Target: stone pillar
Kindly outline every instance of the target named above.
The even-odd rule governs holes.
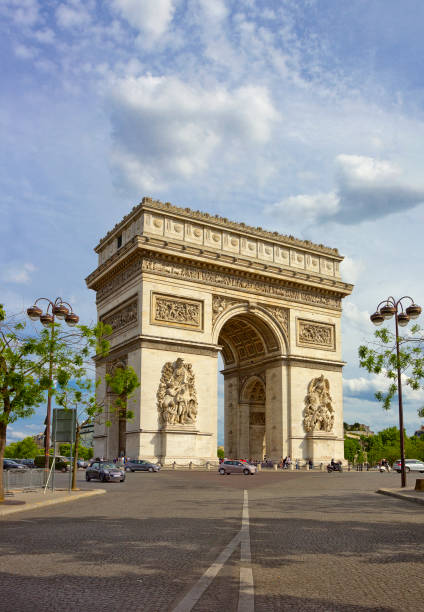
[[[249,426],[250,408],[249,404],[244,402],[242,404],[240,401],[239,408],[239,433],[238,458],[245,458],[249,459],[250,450],[249,447]]]

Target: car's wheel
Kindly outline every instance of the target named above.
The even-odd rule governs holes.
[[[399,475],[401,472],[401,470],[396,470],[396,471]]]
[[[90,474],[86,474],[86,480],[88,483],[91,479],[89,475]]]
[[[153,467],[149,467],[148,470],[149,472],[153,472],[154,471]]]
[[[130,467],[126,467],[125,470],[127,472],[128,472],[132,471]]]
[[[247,469],[244,469],[243,472],[244,475],[249,475],[250,473],[251,472]]]
[[[405,467],[406,472],[410,472],[410,468],[409,467]]]
[[[121,479],[120,482],[124,482],[125,481],[125,477]]]
[[[61,470],[61,472],[66,472],[67,471],[66,468],[62,467]]]
[[[225,470],[222,468],[219,469],[219,474],[224,475],[225,475]]]
[[[104,474],[100,476],[100,480],[103,482],[106,482],[107,481],[106,476],[105,474]]]

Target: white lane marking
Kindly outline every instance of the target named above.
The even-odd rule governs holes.
[[[174,612],[190,612],[195,605],[226,562],[231,556],[240,543],[242,533],[240,530],[236,535],[224,549],[213,564],[209,567],[203,575],[173,611]]]
[[[241,541],[241,554],[240,559],[241,563],[240,572],[240,582],[239,593],[238,612],[254,612],[254,591],[253,574],[251,566],[251,553],[250,544],[249,521],[248,496],[247,490],[244,490],[244,499],[242,516]]]

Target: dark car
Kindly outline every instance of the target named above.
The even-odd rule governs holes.
[[[130,460],[126,462],[124,467],[127,472],[132,471],[132,472],[137,471],[141,471],[158,472],[161,468],[161,466],[141,459],[133,459],[135,460]]]
[[[4,459],[3,462],[3,469],[6,470],[17,470],[22,471],[28,469],[26,466],[22,465],[22,464],[10,459]]]
[[[94,479],[98,479],[104,482],[117,481],[123,482],[125,479],[125,472],[121,469],[116,466],[113,462],[97,461],[92,464],[91,466],[86,468],[86,480],[89,481],[94,478]]]
[[[19,462],[23,465],[29,468],[35,468],[36,466],[35,467],[34,459],[23,459]]]

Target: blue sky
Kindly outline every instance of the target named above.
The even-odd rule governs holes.
[[[99,238],[146,195],[339,248],[346,259],[341,270],[345,281],[356,283],[353,295],[344,302],[343,333],[345,368],[345,420],[366,422],[375,430],[397,423],[396,409],[385,415],[372,396],[381,383],[358,369],[357,345],[372,338],[369,315],[383,297],[410,294],[421,305],[424,301],[421,274],[423,259],[424,178],[422,172],[424,141],[423,36],[424,4],[419,0],[354,0],[276,0],[109,0],[0,0],[0,47],[2,86],[0,117],[2,144],[0,151],[0,297],[11,313],[24,309],[39,295],[67,297],[86,323],[95,320],[94,294],[85,289],[84,278],[96,265],[93,249]],[[409,434],[420,425],[416,409],[424,404],[424,392],[406,394],[405,420]],[[44,410],[32,420],[17,423],[10,428],[11,439],[31,431],[40,431]]]

